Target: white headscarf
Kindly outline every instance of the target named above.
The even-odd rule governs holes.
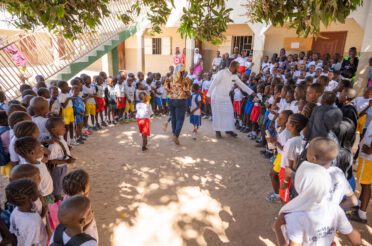
[[[330,201],[330,192],[332,188],[331,176],[324,167],[305,161],[301,165],[298,169],[295,176],[295,188],[299,195],[282,207],[279,213],[287,213],[299,211],[307,211],[314,210],[322,206]]]

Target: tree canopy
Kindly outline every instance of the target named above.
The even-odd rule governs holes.
[[[99,25],[104,17],[112,14],[109,8],[110,4],[122,2],[118,0],[52,0],[38,1],[10,0],[2,0],[1,6],[14,16],[13,24],[21,29],[32,30],[37,26],[44,26],[50,31],[58,32],[69,38],[73,38],[89,30],[95,30]],[[295,28],[299,36],[315,35],[319,33],[321,24],[328,25],[333,21],[344,22],[350,13],[363,3],[364,0],[247,0],[247,4],[238,7],[246,8],[251,22],[270,23],[275,26],[282,26],[287,22],[291,28]],[[223,33],[226,31],[228,24],[234,22],[230,17],[232,9],[226,7],[227,0],[188,0],[187,6],[183,8],[183,12],[178,30],[182,37],[194,38],[216,44],[221,43],[224,39]],[[161,27],[166,24],[169,17],[175,6],[175,0],[135,0],[126,12],[115,13],[116,17],[127,25],[134,22],[134,18],[145,8],[148,19],[151,23],[153,32],[161,33]]]

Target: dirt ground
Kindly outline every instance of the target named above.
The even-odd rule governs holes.
[[[271,225],[275,216],[280,208],[280,204],[271,204],[265,201],[266,193],[272,191],[268,173],[272,167],[267,160],[262,158],[253,142],[241,133],[238,138],[225,137],[217,141],[211,128],[211,122],[204,120],[198,138],[195,142],[191,136],[191,127],[186,118],[181,139],[181,146],[175,146],[170,140],[170,128],[165,134],[161,127],[165,118],[153,120],[152,135],[149,140],[149,151],[143,154],[140,148],[141,140],[135,123],[106,128],[96,133],[83,145],[74,148],[73,155],[79,159],[74,168],[83,168],[89,172],[92,186],[91,197],[99,231],[100,241],[99,245],[155,246],[202,245],[235,245],[239,246],[252,245],[275,245],[275,236],[271,229]],[[367,225],[357,225],[364,239],[365,246],[372,241],[372,227]],[[369,208],[369,221],[372,221],[372,204]],[[340,245],[349,245],[343,239],[339,239]]]

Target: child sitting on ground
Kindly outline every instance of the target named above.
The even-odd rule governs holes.
[[[65,194],[64,200],[65,200],[73,196],[80,195],[87,197],[89,196],[90,190],[90,181],[89,176],[87,172],[81,169],[77,169],[69,173],[64,177],[63,182],[63,190]],[[97,226],[95,218],[93,216],[92,222],[88,224],[88,225],[84,227],[84,233],[85,233],[93,237],[97,242],[98,243],[99,241]]]
[[[39,169],[40,173],[41,181],[39,186],[40,194],[44,197],[45,203],[50,204],[54,203],[53,188],[53,181],[49,172],[46,166],[42,161],[44,156],[44,152],[41,145],[35,137],[35,134],[32,134],[32,136],[28,136],[17,138],[15,145],[15,152],[20,155],[24,159],[21,164],[30,164],[34,165]]]
[[[98,246],[98,244],[94,238],[84,232],[84,227],[90,224],[93,218],[93,214],[91,208],[91,202],[87,197],[78,195],[63,201],[60,206],[58,210],[58,218],[60,223],[53,234],[50,240],[50,246],[57,245],[68,245],[66,244],[77,246],[81,245]]]
[[[151,127],[150,118],[153,113],[151,107],[147,102],[147,94],[143,92],[139,94],[141,101],[141,102],[136,105],[136,112],[137,110],[136,117],[138,126],[140,134],[142,135],[142,151],[146,151],[147,149],[147,139],[149,135],[150,137],[150,131]]]
[[[67,164],[71,164],[75,162],[75,158],[71,157],[71,154],[67,144],[63,137],[65,132],[64,122],[61,118],[53,117],[48,119],[46,123],[46,127],[50,133],[53,143],[49,144],[48,148],[50,152],[47,165],[51,171],[51,175],[53,180],[53,186],[54,188],[53,193],[55,197],[55,200],[62,200],[63,191],[62,190],[62,181],[64,177],[67,173]]]
[[[39,194],[37,185],[33,181],[29,179],[20,179],[12,182],[6,187],[6,195],[8,201],[16,206],[12,213],[10,217],[10,232],[16,235],[17,239],[17,245],[41,245],[39,246],[46,245],[48,237],[45,226],[40,216],[34,209],[34,203],[38,198]]]
[[[281,167],[279,175],[280,185],[280,192],[279,190],[280,197],[283,203],[287,203],[290,199],[290,193],[289,188],[291,185],[291,178],[288,178],[285,174],[285,169],[289,167],[289,168],[294,169],[296,166],[296,161],[298,157],[301,153],[303,149],[302,138],[300,132],[305,128],[308,121],[306,117],[301,114],[292,114],[289,118],[286,127],[287,131],[291,134],[291,136],[284,145],[281,163]]]
[[[202,99],[200,94],[199,93],[199,85],[195,83],[192,86],[192,94],[190,110],[190,122],[193,126],[193,139],[196,140],[197,132],[199,128],[201,125],[201,105]]]
[[[30,106],[34,114],[32,118],[32,121],[38,126],[39,130],[39,136],[38,138],[40,142],[42,142],[50,139],[50,135],[48,131],[45,126],[46,122],[48,119],[46,117],[49,111],[48,101],[45,98],[41,97],[34,97],[31,101]]]

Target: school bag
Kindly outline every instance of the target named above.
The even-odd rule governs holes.
[[[193,95],[196,95],[194,99],[194,101],[196,104],[197,106],[198,104],[198,102],[200,95],[199,93]],[[191,107],[192,101],[193,100],[188,100],[188,107]]]
[[[3,166],[9,163],[10,159],[10,157],[9,153],[6,153],[2,143],[1,138],[0,139],[0,166]],[[9,127],[4,127],[0,129],[0,137],[1,137],[2,134],[9,130]]]
[[[93,240],[96,241],[94,238],[87,234],[83,233],[73,236],[65,245],[63,242],[63,233],[66,228],[64,225],[60,224],[59,224],[56,229],[54,233],[53,240],[54,241],[50,243],[50,246],[79,246],[86,242]]]

